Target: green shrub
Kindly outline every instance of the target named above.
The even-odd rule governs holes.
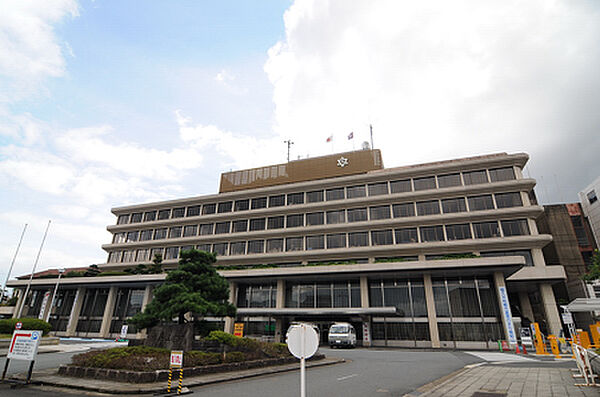
[[[12,334],[15,329],[15,324],[18,322],[22,322],[22,330],[39,330],[43,331],[43,335],[47,335],[52,329],[51,325],[47,322],[39,319],[29,318],[22,318],[18,319],[14,318],[12,319],[8,319],[0,320],[0,333],[5,334]]]
[[[236,347],[238,343],[238,339],[239,340],[243,339],[223,331],[214,330],[216,331],[211,331],[206,339],[208,340],[217,341],[221,343],[232,347]]]
[[[246,355],[242,352],[236,351],[232,351],[234,352],[230,352],[226,353],[226,354],[224,362],[228,363],[237,362],[242,362],[246,360]]]
[[[219,364],[222,362],[222,357],[220,353],[215,353],[199,351],[191,351],[184,354],[184,367],[190,367],[201,366]]]
[[[121,347],[102,350],[95,350],[73,356],[72,363],[77,366],[114,369],[127,369],[139,371],[144,371],[161,369],[165,369],[169,367],[170,351],[167,349],[150,347],[146,346],[135,346],[131,347]]]

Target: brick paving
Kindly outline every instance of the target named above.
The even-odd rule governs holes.
[[[564,368],[548,366],[534,366],[530,367],[503,365],[488,365],[476,366],[463,371],[441,383],[419,393],[419,397],[435,397],[440,396],[449,397],[466,396],[464,397],[481,396],[498,397],[502,396],[513,397],[519,396],[524,397],[577,397],[600,396],[600,387],[589,387],[575,386],[575,383],[582,383],[581,379],[572,378],[572,371],[568,368]]]

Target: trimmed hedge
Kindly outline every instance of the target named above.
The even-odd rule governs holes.
[[[22,330],[39,330],[43,331],[43,335],[47,335],[52,329],[51,325],[47,322],[39,319],[29,318],[22,318],[18,319],[14,318],[12,319],[8,319],[0,320],[0,334],[12,334],[15,329],[16,322],[22,322]]]

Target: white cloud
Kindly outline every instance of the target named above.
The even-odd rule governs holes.
[[[589,169],[599,145],[597,131],[600,124],[600,113],[595,111],[600,103],[600,45],[600,10],[595,3],[575,3],[564,0],[519,2],[457,1],[400,2],[396,1],[350,2],[339,0],[298,0],[285,14],[286,38],[271,48],[265,70],[274,86],[275,128],[280,135],[290,135],[296,143],[295,153],[323,154],[332,150],[324,141],[333,133],[335,151],[352,149],[352,143],[344,139],[348,132],[355,131],[356,148],[364,140],[369,140],[368,125],[374,124],[374,145],[383,149],[386,167],[498,151],[528,151],[532,156],[532,162],[541,173],[557,173],[574,200],[577,187],[593,176]],[[554,160],[575,142],[592,143],[581,148],[581,153],[559,163]]]

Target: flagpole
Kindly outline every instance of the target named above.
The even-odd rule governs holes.
[[[28,224],[25,224],[21,235],[19,241],[17,248],[10,265],[6,279],[2,288],[2,294],[0,297],[0,303],[4,300],[4,296],[6,291],[6,287],[7,283],[9,280],[13,267],[23,239],[25,232],[27,228]]]

